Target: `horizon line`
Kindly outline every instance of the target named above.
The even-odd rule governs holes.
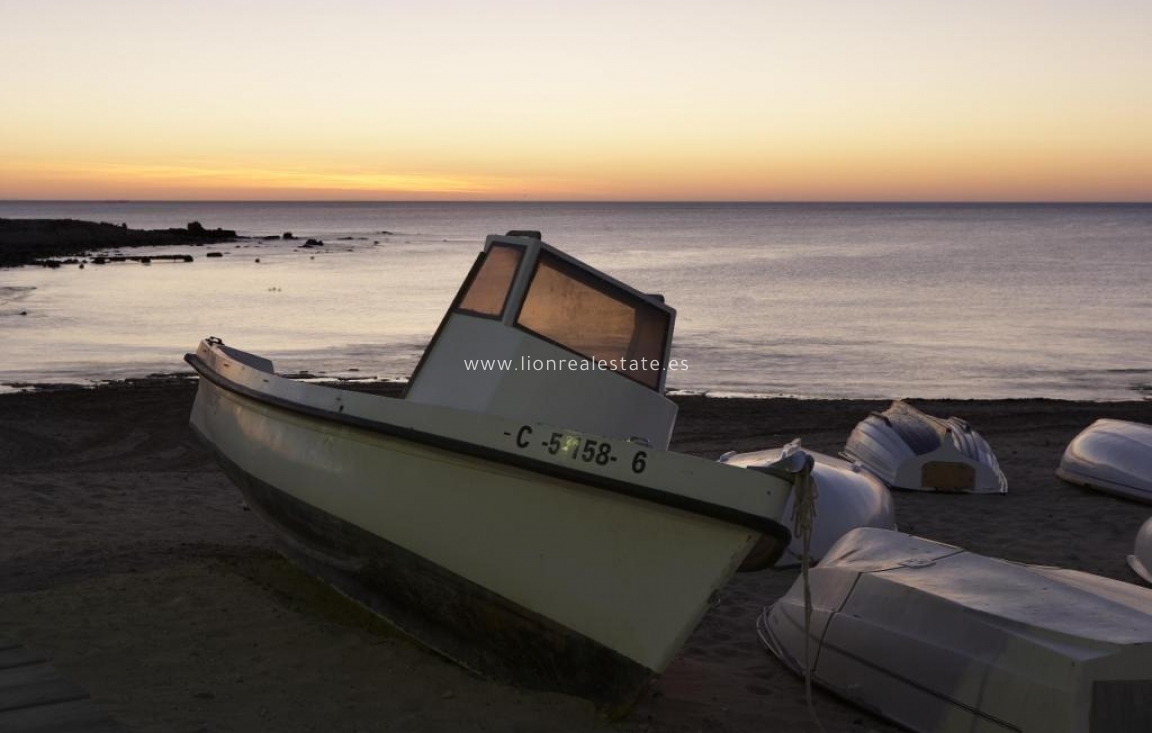
[[[0,204],[59,203],[130,204],[164,203],[199,204],[452,204],[478,205],[501,204],[612,204],[626,205],[647,204],[739,205],[973,205],[978,206],[1001,205],[1079,205],[1083,206],[1152,205],[1152,200],[1039,200],[1017,199],[1006,200],[928,199],[895,199],[873,200],[829,199],[825,200],[753,199],[714,200],[710,199],[586,199],[494,199],[490,200],[446,199],[126,199],[82,199],[15,198],[11,199],[0,199]]]

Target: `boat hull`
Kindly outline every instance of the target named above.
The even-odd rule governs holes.
[[[1136,537],[1133,554],[1128,557],[1129,566],[1147,583],[1152,584],[1152,517],[1143,524]]]
[[[1007,493],[1007,481],[988,442],[964,421],[955,417],[943,419],[925,414],[904,402],[897,399],[885,412],[871,414],[857,425],[848,438],[843,454],[848,459],[859,463],[889,486],[896,489],[962,493]]]
[[[816,563],[848,531],[862,526],[893,530],[897,529],[894,507],[890,491],[875,475],[854,464],[817,452],[807,451],[814,459],[812,476],[815,482],[817,494],[809,551],[810,562]],[[727,454],[719,460],[729,465],[741,466],[752,470],[776,463],[788,449],[784,448],[741,454]],[[792,567],[801,564],[804,551],[802,539],[794,536],[788,547],[777,562],[776,567]],[[795,494],[791,494],[785,507],[783,517],[793,517]]]
[[[1136,733],[1152,729],[1152,590],[1075,571],[1017,565],[972,554],[955,547],[882,530],[862,529],[848,533],[810,575],[813,609],[809,636],[813,679],[830,690],[912,730],[927,733]],[[760,617],[757,628],[765,646],[798,673],[805,669],[805,635],[803,589],[799,581],[788,594]]]
[[[275,534],[279,551],[301,568],[366,607],[421,644],[467,668],[513,684],[563,692],[590,699],[606,712],[623,711],[653,677],[654,671],[431,562],[338,517],[318,509],[258,479],[216,451],[222,469],[241,491],[249,506]]]
[[[598,486],[549,467],[496,460],[499,452],[473,454],[408,437],[413,424],[431,414],[460,433],[474,416],[372,396],[291,382],[202,349],[194,365],[203,371],[191,423],[254,508],[276,532],[289,557],[434,650],[484,675],[527,687],[564,692],[592,699],[609,714],[623,712],[651,677],[663,670],[708,608],[710,600],[763,535],[756,529],[643,498],[645,487],[630,487],[631,495],[604,478]],[[788,483],[698,459],[700,473],[681,476],[686,483],[720,471],[752,486],[776,490]],[[407,421],[378,431],[363,416],[368,408],[400,411]],[[515,430],[497,421],[488,425],[504,443],[529,442],[527,425]],[[691,458],[650,452],[651,473]],[[782,491],[769,505],[777,515],[786,498]],[[313,408],[324,402],[340,406],[329,412]],[[757,490],[757,502],[772,492]],[[257,391],[266,382],[267,399]]]
[[[1101,418],[1076,436],[1066,448],[1056,473],[1058,477],[1071,483],[1146,502],[1152,503],[1152,426],[1129,421]]]

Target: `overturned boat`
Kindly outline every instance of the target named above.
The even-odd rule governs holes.
[[[956,417],[944,419],[928,415],[898,399],[885,412],[873,413],[857,425],[849,437],[843,455],[850,460],[859,462],[892,488],[929,491],[975,493],[1007,493],[1007,481],[990,446],[966,421]]]
[[[1152,502],[1152,425],[1116,419],[1099,419],[1075,437],[1066,448],[1056,472],[1057,476],[1071,483],[1147,502]]]
[[[859,529],[846,534],[810,574],[812,602],[808,658],[813,680],[841,696],[914,731],[926,733],[1145,733],[1152,729],[1152,590],[1076,571],[1021,565],[971,554],[959,548],[903,534],[874,529]],[[758,619],[758,633],[765,647],[800,674],[805,670],[805,615],[801,581]]]
[[[1128,557],[1129,566],[1147,583],[1152,584],[1152,518],[1148,519],[1142,526],[1138,533],[1135,541],[1133,554]]]
[[[818,562],[839,539],[850,530],[862,527],[896,530],[895,512],[890,491],[876,476],[862,469],[860,465],[814,451],[804,451],[814,459],[812,474],[817,490],[811,538],[808,551],[811,562]],[[719,459],[721,463],[755,470],[768,468],[785,469],[790,468],[789,459],[802,449],[798,440],[781,448],[745,453],[727,453]],[[793,566],[800,562],[804,549],[801,537],[795,536],[776,564],[777,568]],[[787,522],[793,516],[796,493],[792,492],[782,514]]]
[[[794,476],[771,466],[755,472],[667,450],[677,407],[663,395],[675,313],[659,296],[646,295],[547,245],[536,232],[490,236],[417,366],[403,399],[298,382],[275,374],[272,362],[208,338],[186,359],[201,376],[190,423],[253,508],[272,529],[290,558],[430,647],[470,669],[507,682],[589,697],[610,714],[623,712],[650,678],[663,670],[706,611],[711,597],[753,553],[758,565],[774,563],[791,537],[780,521]]]

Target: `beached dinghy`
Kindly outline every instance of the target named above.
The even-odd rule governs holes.
[[[810,655],[813,680],[836,693],[910,729],[927,733],[1144,733],[1152,729],[1152,590],[1076,571],[1022,565],[972,554],[959,548],[877,528],[849,532],[810,573],[812,604]],[[761,616],[757,625],[762,643],[794,670],[802,673],[805,665],[804,636],[805,620],[802,581],[797,581],[789,593]]]
[[[813,451],[806,451],[814,460],[812,475],[818,491],[809,550],[811,562],[817,562],[848,531],[862,526],[896,530],[895,512],[890,492],[879,479],[856,464]],[[788,465],[789,458],[802,449],[798,439],[782,448],[740,454],[732,452],[721,457],[719,462],[756,470],[773,467],[783,468]],[[804,545],[800,537],[794,536],[786,551],[776,563],[776,567],[788,567],[800,563]],[[782,516],[789,523],[793,514],[795,495],[789,497]]]
[[[1066,448],[1056,473],[1061,478],[1071,483],[1152,503],[1152,425],[1113,419],[1099,419],[1074,438]]]
[[[858,461],[892,488],[948,492],[985,493],[1007,493],[1007,482],[988,443],[962,419],[954,417],[943,419],[925,414],[900,399],[882,413],[873,413],[855,427],[848,440],[843,455],[850,460]]]
[[[1131,568],[1143,579],[1152,585],[1152,518],[1148,519],[1142,526],[1138,533],[1135,541],[1133,555],[1128,556],[1128,562]]]
[[[675,311],[540,241],[537,232],[490,237],[417,367],[404,398],[390,398],[295,381],[274,374],[272,362],[207,339],[186,359],[201,376],[190,423],[295,561],[429,646],[471,669],[506,681],[588,697],[612,712],[622,712],[651,677],[664,669],[722,587],[755,547],[761,565],[773,563],[790,539],[780,520],[794,477],[773,467],[752,471],[667,451],[677,408],[663,394]]]

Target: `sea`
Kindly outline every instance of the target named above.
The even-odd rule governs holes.
[[[148,228],[182,227],[193,221],[255,238],[292,232],[296,238],[165,249],[164,254],[193,254],[193,261],[0,269],[0,390],[33,383],[83,383],[189,371],[181,358],[208,335],[274,360],[277,371],[343,379],[403,379],[410,373],[488,234],[515,229],[541,230],[546,241],[644,292],[661,293],[677,311],[673,356],[687,367],[670,375],[669,389],[715,396],[792,396],[804,398],[1043,398],[1108,401],[1152,398],[1152,204],[603,203],[203,202],[9,202],[0,202],[0,217],[73,218]],[[324,241],[324,247],[301,248],[307,237]]]

